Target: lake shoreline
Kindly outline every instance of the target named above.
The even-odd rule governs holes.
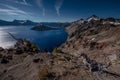
[[[41,31],[35,31],[30,29],[34,26],[6,26],[2,27],[1,25],[0,30],[0,36],[1,34],[0,39],[1,37],[0,42],[0,46],[6,48],[14,47],[14,46],[16,42],[8,33],[8,32],[15,36],[17,38],[26,39],[32,43],[37,45],[37,47],[39,47],[42,52],[46,49],[46,50],[51,52],[55,47],[58,47],[66,41],[67,37],[67,33],[61,26],[61,29],[57,30]]]

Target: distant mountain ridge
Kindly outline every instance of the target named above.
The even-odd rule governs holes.
[[[28,20],[16,20],[10,21],[0,20],[0,26],[15,25],[37,25],[39,23],[35,22]]]
[[[113,26],[120,26],[120,19],[111,17],[106,18],[102,18],[95,15],[94,15],[92,16],[91,16],[85,19],[80,19],[73,22],[68,26],[66,28],[67,31],[70,36],[73,36],[75,33],[80,34],[81,30],[85,30],[89,28],[93,28],[98,26],[102,26],[100,25],[105,26],[110,26],[108,25]]]
[[[65,22],[34,22],[30,20],[18,20],[14,19],[16,20],[10,21],[0,20],[0,26],[12,26],[16,25],[14,26],[27,25],[34,25],[43,24],[51,27],[54,26],[59,26],[59,27],[63,26],[64,27],[70,24],[71,23]]]

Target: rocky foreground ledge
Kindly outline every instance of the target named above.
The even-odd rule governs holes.
[[[44,53],[40,54],[39,50],[35,45],[30,43],[30,42],[26,40],[18,39],[16,44],[15,47],[10,49],[6,49],[0,48],[0,80],[61,80],[63,77],[65,80],[67,79],[72,75],[74,79],[76,74],[77,76],[77,72],[76,72],[78,68],[82,67],[81,61],[80,62],[79,57],[75,57],[71,55],[64,53],[57,49],[56,49],[50,54],[47,52],[42,52]]]
[[[84,53],[80,53],[76,56],[65,53],[58,49],[54,49],[54,50],[52,53],[44,52],[40,54],[39,49],[33,44],[32,44],[28,41],[20,39],[19,38],[14,48],[8,49],[6,49],[0,48],[0,80],[75,80],[92,80],[97,79],[102,80],[111,80],[115,79],[118,80],[120,79],[120,75],[117,73],[110,70],[109,67],[111,67],[112,64],[110,62],[108,63],[102,63],[98,62],[95,60],[93,60],[87,56],[88,55]]]

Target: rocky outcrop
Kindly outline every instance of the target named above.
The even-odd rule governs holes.
[[[21,39],[17,39],[17,41],[15,47],[10,49],[6,49],[0,48],[0,58],[1,64],[5,64],[9,63],[9,61],[13,59],[13,55],[18,55],[26,53],[24,54],[28,55],[32,55],[40,52],[39,50],[40,49],[35,46],[35,45],[30,43],[29,41]]]
[[[120,74],[117,67],[120,67],[119,62],[119,60],[116,56],[119,54],[120,50],[120,45],[119,45],[115,43],[119,43],[120,39],[119,35],[118,37],[120,30],[120,25],[111,24],[112,21],[114,23],[119,22],[120,24],[119,19],[108,18],[104,19],[95,16],[91,17],[86,20],[83,19],[81,20],[76,21],[72,23],[67,27],[66,28],[69,34],[69,37],[65,44],[62,45],[59,49],[66,53],[76,56],[79,56],[79,53],[86,53],[87,57],[84,56],[83,58],[83,62],[88,68],[88,70],[92,71],[93,68],[98,69],[101,67],[109,65],[108,63],[109,63],[113,64],[108,68],[109,71],[106,71],[105,70],[105,75],[106,73],[108,74],[109,72],[110,70],[110,76],[112,72],[113,73],[118,74],[115,76],[119,77]],[[110,78],[102,79],[105,80],[109,79],[111,80],[116,79],[112,77]],[[100,66],[101,64],[105,64],[101,66]],[[108,22],[105,24],[103,23]],[[97,73],[99,73],[99,70],[98,71]],[[101,77],[99,76],[96,78]],[[85,75],[88,77],[86,74]],[[98,79],[101,80],[100,78]],[[94,79],[89,79],[92,80]],[[89,55],[89,59],[88,57]],[[117,66],[116,65],[117,63]],[[85,76],[84,77],[85,79]]]
[[[0,49],[0,51],[3,51],[4,50],[1,46]]]
[[[33,44],[30,42],[26,40],[20,39],[18,39],[16,44],[14,48],[16,50],[16,54],[17,52],[21,53],[20,52],[24,53],[22,52],[29,52],[27,53],[32,52],[39,53],[39,48],[34,44]],[[18,50],[19,51],[17,51],[17,50]]]

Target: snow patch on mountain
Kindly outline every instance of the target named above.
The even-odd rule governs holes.
[[[101,19],[95,15],[92,16],[87,19],[88,23],[89,22],[93,20],[95,20],[96,21]]]

